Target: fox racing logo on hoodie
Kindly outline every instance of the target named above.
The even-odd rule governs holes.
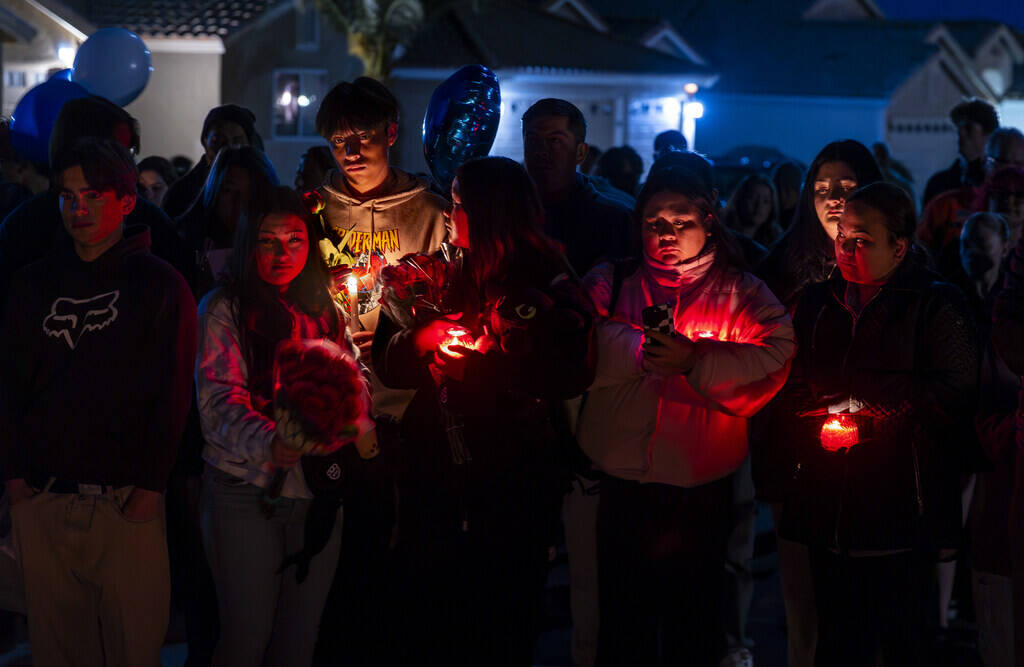
[[[52,304],[50,313],[43,320],[43,330],[49,336],[58,338],[62,337],[73,351],[84,333],[105,328],[117,319],[118,311],[114,306],[119,296],[119,289],[85,299],[75,299],[64,297],[57,298]]]

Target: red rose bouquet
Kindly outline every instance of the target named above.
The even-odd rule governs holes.
[[[275,357],[274,413],[278,426],[278,433],[287,446],[304,454],[325,455],[337,450],[340,446],[356,437],[359,430],[356,423],[366,418],[367,409],[362,376],[354,359],[333,342],[314,340],[286,340],[278,345]]]
[[[384,266],[381,272],[382,291],[381,304],[396,323],[405,328],[413,328],[447,313],[450,309],[446,307],[449,286],[458,269],[457,260],[444,251],[437,254],[409,254],[395,264]]]

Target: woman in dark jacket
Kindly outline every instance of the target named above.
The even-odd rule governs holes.
[[[409,257],[396,269],[385,269],[385,307],[373,341],[373,364],[385,385],[419,390],[403,417],[402,428],[408,448],[399,453],[399,527],[397,549],[399,599],[395,600],[397,654],[390,664],[530,665],[548,552],[569,475],[550,421],[551,409],[562,400],[581,394],[591,383],[594,371],[593,318],[588,300],[556,244],[542,233],[543,208],[531,180],[520,165],[506,158],[487,158],[466,163],[457,170],[448,217],[449,243],[434,258]],[[417,296],[415,322],[400,315],[394,293],[404,287]],[[415,262],[412,278],[430,273],[433,279],[416,287],[401,282],[400,272]],[[428,301],[437,308],[433,318],[422,316]],[[452,345],[455,331],[471,343]]]
[[[886,665],[924,665],[921,650],[927,588],[936,553],[958,544],[960,525],[958,450],[971,415],[963,414],[976,392],[978,360],[977,341],[962,294],[924,266],[924,258],[914,241],[915,215],[912,201],[897,186],[877,182],[850,195],[838,226],[835,247],[839,275],[806,289],[798,305],[795,322],[799,351],[788,384],[777,405],[787,440],[793,444],[791,467],[795,479],[784,506],[780,534],[808,545],[818,616],[817,665],[872,665],[880,653]]]
[[[809,285],[827,280],[835,268],[834,238],[847,196],[859,187],[882,180],[882,174],[871,152],[856,140],[844,140],[827,144],[815,158],[808,169],[791,224],[770,250],[755,272],[792,313],[803,289]],[[777,531],[781,516],[781,503],[791,473],[776,452],[786,441],[779,441],[775,420],[776,409],[773,402],[752,421],[750,441],[753,479],[758,499],[770,503],[776,527],[781,585],[787,617],[788,664],[792,667],[809,667],[813,664],[816,639],[816,620],[806,549],[779,536]]]
[[[1010,370],[1020,376],[1024,376],[1024,294],[1024,241],[1019,241],[1010,257],[1007,267],[1004,285],[997,295],[993,312],[992,341],[994,347]],[[1020,455],[1024,442],[1024,389],[1018,405],[1016,421],[1016,441],[1018,448],[1013,499],[1010,511],[1009,531],[1013,596],[1015,646],[1014,651],[1015,667],[1024,667],[1024,455]]]

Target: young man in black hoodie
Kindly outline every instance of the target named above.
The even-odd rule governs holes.
[[[2,311],[10,277],[17,270],[41,258],[54,247],[55,242],[64,236],[61,226],[56,189],[50,188],[25,201],[0,222],[0,311]],[[54,123],[49,149],[49,165],[53,179],[60,175],[52,171],[56,158],[85,137],[94,137],[113,140],[131,150],[138,152],[140,140],[138,123],[129,113],[103,98],[93,96],[69,101],[63,106]],[[190,271],[195,264],[192,251],[178,235],[170,219],[154,204],[141,197],[127,217],[127,225],[145,225],[150,231],[153,254],[167,261],[183,273]]]
[[[169,578],[162,495],[178,446],[190,400],[196,341],[196,306],[185,280],[167,263],[149,254],[150,230],[144,227],[125,227],[124,220],[135,206],[137,171],[129,152],[114,142],[87,138],[59,155],[53,165],[65,235],[48,255],[13,275],[0,334],[0,444],[18,559],[23,569],[33,657],[35,664],[158,665],[169,614]]]

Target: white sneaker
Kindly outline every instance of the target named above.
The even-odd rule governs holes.
[[[718,667],[753,667],[754,663],[752,653],[744,647],[730,649],[719,663]]]

